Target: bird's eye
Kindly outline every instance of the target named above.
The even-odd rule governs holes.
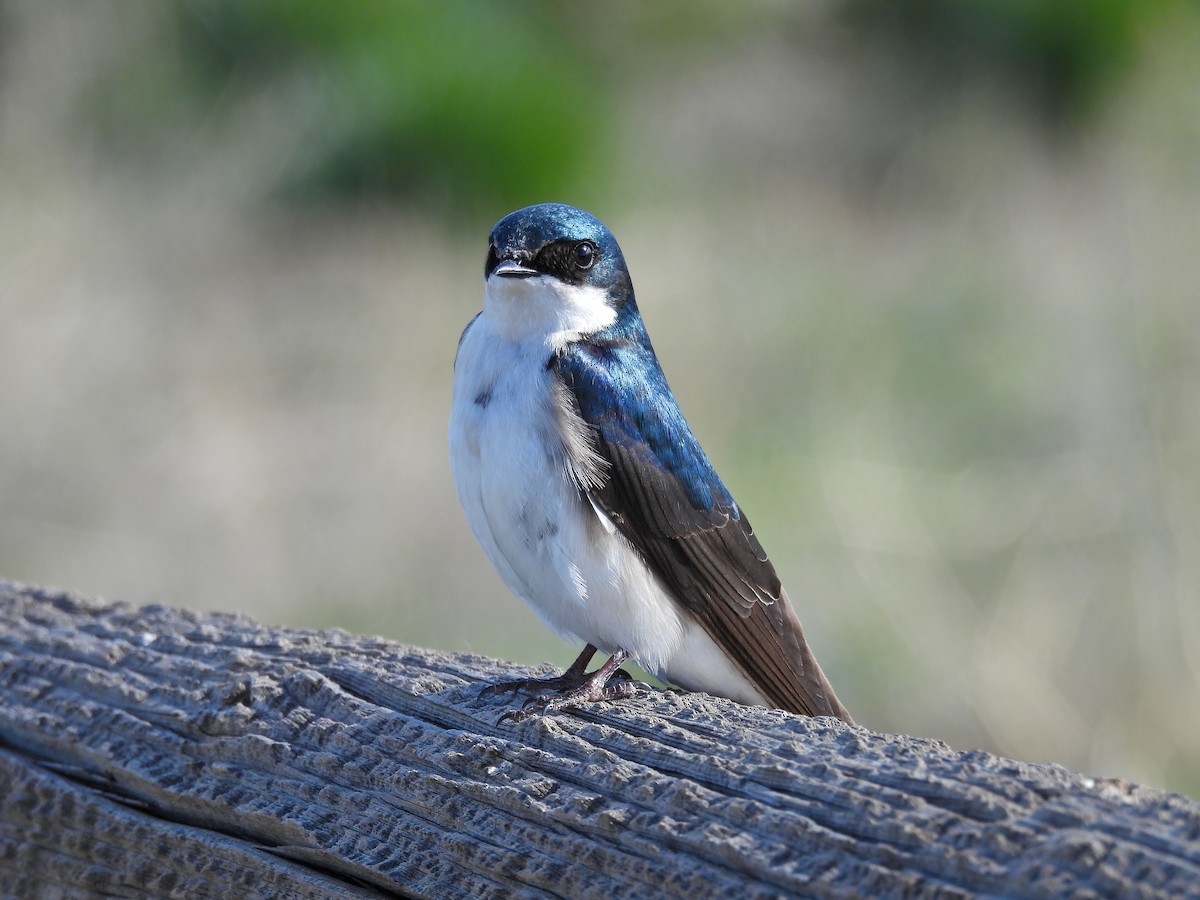
[[[583,241],[574,247],[574,254],[575,264],[578,269],[585,270],[592,267],[596,258],[596,246],[592,243],[588,241]]]

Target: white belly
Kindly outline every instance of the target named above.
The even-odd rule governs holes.
[[[552,374],[545,366],[553,351],[543,339],[515,342],[499,336],[484,314],[464,334],[456,362],[449,452],[457,491],[473,533],[510,589],[529,603],[552,628],[565,637],[583,640],[606,652],[626,649],[648,672],[691,688],[706,690],[753,704],[766,702],[706,634],[663,589],[636,551],[583,496],[569,473],[562,436],[552,408]]]

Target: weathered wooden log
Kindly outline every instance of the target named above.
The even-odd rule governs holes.
[[[1171,896],[1200,895],[1200,806],[1186,798],[977,752],[959,753],[934,740],[872,733],[828,719],[807,719],[694,694],[651,692],[630,700],[516,724],[497,720],[518,699],[481,697],[484,683],[528,675],[529,670],[479,657],[415,649],[380,639],[263,626],[243,617],[99,604],[72,595],[0,583],[0,890],[16,896],[565,896],[600,897],[695,896]]]

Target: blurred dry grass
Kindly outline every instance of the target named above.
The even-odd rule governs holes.
[[[1200,303],[1200,61],[1196,20],[1181,11],[1144,35],[1132,73],[1086,129],[1064,140],[1046,136],[1002,85],[976,82],[928,107],[901,100],[882,61],[850,57],[824,32],[807,43],[767,31],[708,56],[648,65],[623,101],[614,144],[620,178],[594,209],[621,238],[659,355],[690,420],[775,559],[827,671],[862,724],[1200,793]],[[573,658],[500,583],[471,539],[454,498],[444,451],[454,341],[479,304],[480,251],[495,214],[451,232],[415,209],[381,203],[301,208],[262,204],[254,176],[264,157],[215,140],[212,122],[196,121],[190,153],[166,166],[115,162],[79,122],[96,71],[143,37],[145,7],[90,4],[65,11],[27,1],[5,6],[0,99],[0,574],[140,602],[246,611],[267,621],[348,627],[434,647],[463,648],[532,662]]]

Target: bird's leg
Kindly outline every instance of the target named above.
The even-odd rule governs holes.
[[[562,675],[538,679],[534,678],[502,682],[490,685],[481,692],[481,696],[491,696],[497,694],[518,691],[536,691],[551,690],[566,691],[579,687],[587,678],[586,669],[591,660],[597,652],[597,648],[588,643],[579,656]]]
[[[592,702],[622,699],[633,695],[641,685],[619,668],[629,657],[629,651],[618,650],[596,671],[581,678],[575,685],[561,689],[557,695],[545,700],[535,698],[528,701],[522,709],[506,713],[499,721],[509,720],[520,722],[535,716],[554,712]],[[568,672],[569,674],[579,666],[579,675],[586,667],[585,655],[588,660],[596,648],[589,646]]]

